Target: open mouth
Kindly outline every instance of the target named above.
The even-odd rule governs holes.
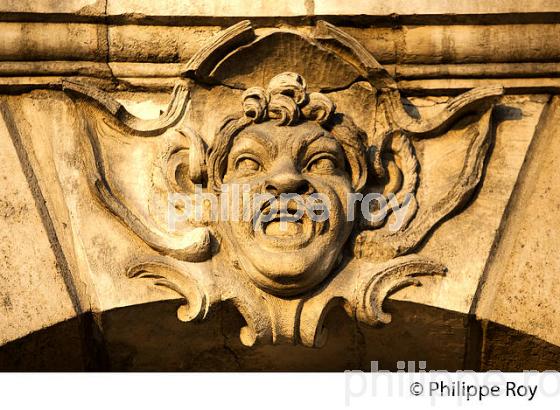
[[[304,208],[293,201],[288,201],[287,203],[279,204],[277,202],[265,204],[256,217],[254,226],[255,236],[265,244],[275,248],[294,249],[301,248],[307,245],[311,240],[315,233],[315,223],[307,215]]]
[[[263,228],[264,234],[268,236],[283,237],[288,237],[297,235],[301,235],[303,232],[303,222],[301,218],[297,218],[292,214],[289,213],[281,214],[280,213],[275,216],[268,222],[264,221]]]

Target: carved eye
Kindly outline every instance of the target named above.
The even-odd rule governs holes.
[[[337,168],[336,159],[329,155],[320,155],[322,156],[317,156],[311,159],[305,169],[309,172],[326,173],[334,171]]]
[[[253,173],[257,172],[261,170],[261,164],[253,157],[245,156],[241,156],[236,160],[235,169],[244,173]]]

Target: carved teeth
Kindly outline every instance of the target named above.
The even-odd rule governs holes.
[[[261,240],[264,245],[274,249],[282,250],[291,249],[300,249],[308,245],[312,240],[316,233],[315,223],[305,214],[301,217],[296,219],[294,214],[289,210],[282,210],[275,213],[272,217],[267,212],[261,212],[258,216],[257,223],[255,226],[255,235]]]
[[[301,221],[290,222],[286,222],[282,223],[280,217],[270,222],[265,225],[264,230],[265,235],[270,236],[285,237],[294,236],[302,233],[303,228]]]

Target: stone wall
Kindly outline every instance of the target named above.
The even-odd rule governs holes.
[[[285,1],[272,8],[267,1],[59,1],[33,2],[0,0],[0,235],[0,370],[323,370],[368,369],[375,359],[383,369],[394,369],[401,360],[426,361],[429,369],[559,370],[560,359],[560,265],[554,249],[560,242],[560,191],[556,154],[560,149],[560,2],[462,1]],[[324,247],[341,253],[336,266],[329,266],[320,285],[286,295],[278,282],[263,290],[250,275],[230,273],[241,248],[211,226],[210,255],[197,256],[187,247],[174,247],[174,237],[160,238],[163,217],[149,195],[164,195],[171,161],[174,187],[199,181],[207,188],[214,177],[208,169],[216,130],[225,116],[241,111],[247,87],[262,87],[268,105],[277,93],[269,80],[286,71],[302,75],[295,80],[282,78],[295,102],[300,91],[307,100],[294,110],[304,113],[314,95],[325,96],[362,131],[367,152],[366,189],[401,194],[412,193],[418,211],[398,235],[375,236],[377,227],[353,228],[354,247],[338,237]],[[358,293],[366,270],[375,271],[363,294]],[[197,175],[194,154],[200,147],[203,159]],[[382,278],[383,272],[399,275],[400,282]],[[334,125],[318,118],[322,128],[334,131]],[[352,293],[370,301],[364,305],[353,300]],[[416,181],[405,193],[407,177]],[[359,164],[347,159],[352,172]]]

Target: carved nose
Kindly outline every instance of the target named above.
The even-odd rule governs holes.
[[[298,173],[293,169],[283,169],[278,172],[267,179],[265,183],[265,188],[267,192],[275,196],[284,193],[296,194],[303,195],[312,193],[312,189],[308,181],[306,180]]]

